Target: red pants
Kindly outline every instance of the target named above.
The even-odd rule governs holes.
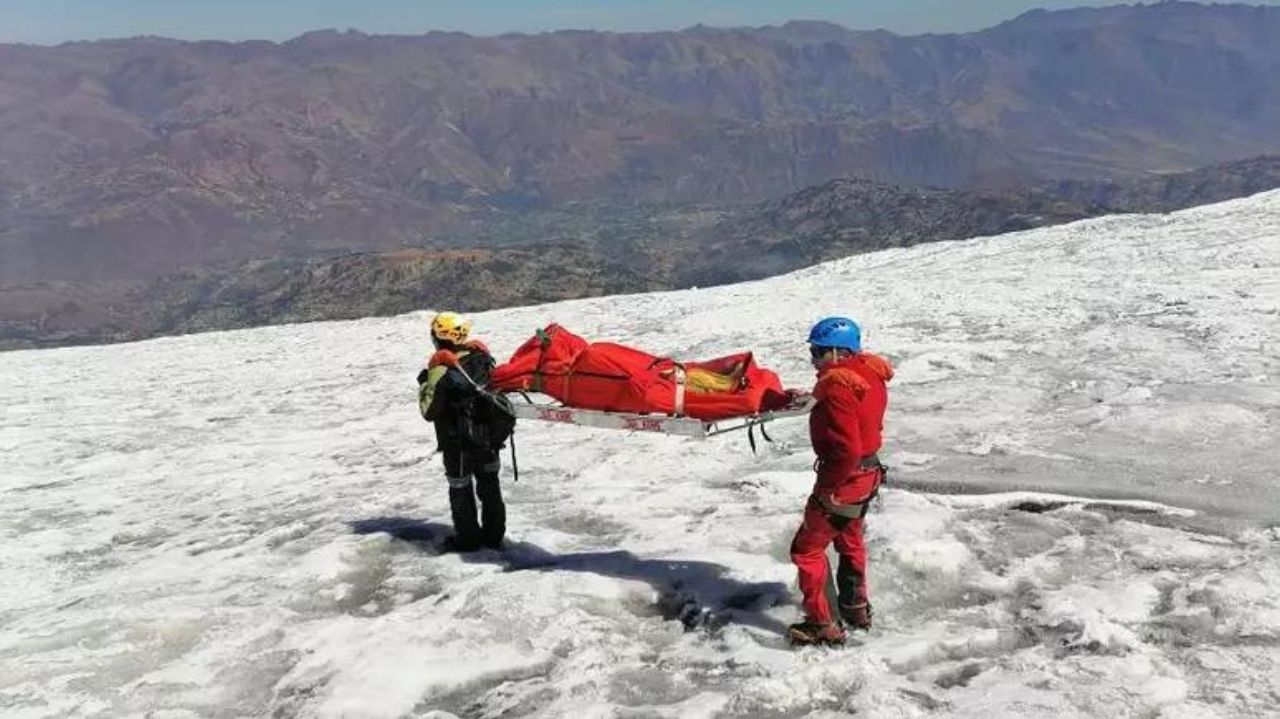
[[[825,623],[833,621],[832,611],[827,600],[825,589],[830,571],[826,554],[826,547],[834,541],[839,559],[839,567],[836,578],[837,592],[842,603],[855,604],[867,602],[869,597],[866,575],[867,556],[863,536],[864,520],[829,515],[812,498],[805,509],[804,520],[793,540],[791,547],[792,560],[797,566],[804,610],[809,621]],[[875,487],[877,477],[870,478],[870,487]],[[870,488],[865,492],[870,496]]]

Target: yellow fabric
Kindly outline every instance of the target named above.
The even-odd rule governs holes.
[[[428,374],[419,387],[419,402],[420,412],[425,419],[429,408],[433,400],[438,384],[449,370],[451,366],[431,361],[428,367]],[[458,361],[467,356],[471,353],[467,350],[461,350],[454,354]]]
[[[692,369],[687,372],[686,382],[689,391],[700,393],[725,393],[732,392],[738,389],[740,374],[736,372],[732,374],[722,374],[703,369]]]
[[[425,418],[434,396],[435,390],[438,383],[448,370],[448,367],[442,365],[431,368],[425,381],[420,385],[419,392],[419,405],[421,414]]]

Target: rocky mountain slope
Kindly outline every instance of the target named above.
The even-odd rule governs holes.
[[[453,33],[391,38],[323,31],[285,43],[183,42],[146,38],[43,47],[0,45],[0,285],[44,281],[131,281],[266,258],[296,258],[420,246],[435,236],[484,228],[493,214],[585,201],[736,204],[768,200],[840,177],[859,176],[890,183],[947,187],[1009,187],[1044,178],[1132,177],[1280,150],[1280,8],[1164,2],[1152,5],[1028,14],[981,33],[906,37],[805,22],[766,28],[635,34],[576,32],[477,38]]]
[[[1171,175],[1121,182],[1059,182],[1016,192],[978,192],[894,186],[864,180],[840,179],[778,200],[746,208],[713,210],[684,206],[581,205],[534,213],[515,213],[479,234],[452,236],[437,246],[315,259],[248,262],[231,270],[176,273],[154,281],[98,283],[42,283],[29,288],[0,290],[0,348],[103,342],[222,328],[399,313],[426,307],[450,307],[468,311],[607,294],[707,285],[768,276],[829,259],[882,248],[998,234],[1117,212],[1164,211],[1280,188],[1280,155]]]

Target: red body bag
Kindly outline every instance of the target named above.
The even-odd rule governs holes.
[[[491,376],[490,388],[503,392],[526,391],[549,395],[569,407],[619,412],[679,415],[708,420],[750,415],[786,406],[789,400],[776,373],[757,366],[750,352],[705,361],[681,363],[610,342],[589,343],[558,325],[552,323],[517,349],[510,361],[496,368]],[[700,371],[715,374],[714,390],[695,380]]]

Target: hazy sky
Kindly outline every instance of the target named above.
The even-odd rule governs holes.
[[[858,29],[884,28],[902,33],[965,31],[986,27],[1035,7],[1056,8],[1114,3],[1094,0],[171,0],[0,0],[0,42],[58,43],[64,40],[153,35],[195,39],[286,39],[316,28],[357,29],[372,33],[418,34],[432,30],[459,30],[475,34],[496,34],[509,31],[530,32],[569,28],[586,28],[625,31],[681,28],[700,23],[719,26],[779,24],[789,19],[825,19]],[[1280,4],[1280,0],[1268,0],[1265,4]]]

